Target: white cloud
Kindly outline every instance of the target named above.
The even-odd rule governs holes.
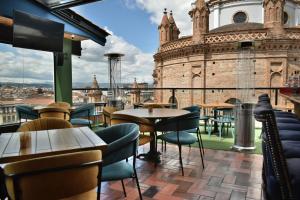
[[[192,24],[191,19],[188,13],[191,9],[191,4],[196,0],[134,0],[138,7],[148,12],[151,16],[150,18],[152,22],[158,25],[162,22],[161,21],[163,13],[163,9],[167,7],[168,11],[172,10],[173,11],[173,15],[176,23],[181,32],[181,36],[187,35],[191,35],[192,31]]]
[[[153,54],[143,53],[140,49],[124,40],[123,38],[113,35],[112,35],[107,38],[107,42],[104,48],[94,42],[89,40],[82,43],[82,47],[83,49],[81,58],[73,57],[73,80],[79,82],[83,82],[87,80],[92,80],[92,75],[95,74],[97,75],[98,82],[108,82],[108,64],[107,57],[104,56],[105,53],[121,53],[126,55],[122,59],[122,78],[123,82],[129,83],[133,82],[134,78],[136,77],[138,81],[144,81],[152,83],[153,79],[152,76],[152,72],[154,67]]]

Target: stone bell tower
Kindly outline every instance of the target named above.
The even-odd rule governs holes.
[[[179,37],[180,32],[173,17],[173,14],[171,10],[170,13],[169,17],[170,27],[170,41],[175,40],[177,40]]]
[[[204,34],[208,33],[209,31],[209,9],[207,5],[204,0],[198,0],[194,3],[194,7],[189,13],[192,19],[193,23],[193,41],[196,43],[203,42],[204,40]]]
[[[160,24],[158,28],[159,32],[159,35],[160,45],[162,45],[170,41],[170,22],[167,15],[167,9],[165,9],[164,14],[162,18],[161,24]]]
[[[269,33],[273,36],[282,36],[284,33],[284,10],[285,0],[265,0],[263,1],[264,11],[264,27],[267,28],[271,29]]]

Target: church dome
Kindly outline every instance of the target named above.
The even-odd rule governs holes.
[[[254,23],[248,22],[250,23],[237,23],[225,25],[214,29],[210,30],[210,33],[220,33],[224,32],[239,31],[247,31],[252,30],[263,29],[264,27],[265,26],[261,23]]]

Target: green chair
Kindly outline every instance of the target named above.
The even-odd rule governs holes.
[[[35,111],[34,111],[32,107],[27,105],[16,105],[16,112],[19,119],[20,124],[21,122],[22,121],[20,120],[25,119],[26,122],[29,118],[29,120],[33,120],[38,118],[38,113]]]
[[[85,104],[75,109],[75,110],[71,112],[71,117],[70,121],[72,125],[77,126],[87,126],[91,127],[93,123],[92,119],[91,121],[91,117],[95,112],[95,108],[94,104],[90,103],[91,104]]]
[[[216,112],[216,118],[213,118],[209,120],[211,121],[210,123],[209,136],[211,136],[211,134],[214,123],[217,123],[219,127],[218,126],[219,136],[219,140],[221,140],[222,132],[226,125],[227,131],[228,134],[228,129],[231,128],[231,132],[232,138],[234,138],[234,134],[232,125],[234,122],[233,109],[231,108],[218,108],[220,109],[215,109],[214,112]]]
[[[96,132],[96,134],[104,140],[108,145],[106,150],[103,156],[103,163],[102,176],[101,180],[105,182],[108,181],[114,181],[121,180],[122,185],[124,194],[126,198],[126,192],[123,180],[129,178],[135,178],[139,194],[140,200],[142,197],[138,179],[135,166],[136,164],[136,158],[139,134],[139,126],[135,124],[131,123],[125,123],[116,125],[110,127]],[[128,158],[133,156],[133,162],[132,166],[128,161]]]
[[[194,143],[198,141],[203,170],[204,169],[204,165],[203,156],[201,148],[201,142],[200,144],[199,134],[196,134],[197,137],[196,137],[190,133],[185,131],[186,130],[194,129],[199,127],[199,113],[195,112],[191,113],[190,113],[176,117],[168,118],[168,119],[157,122],[155,126],[156,131],[159,131],[165,133],[156,137],[158,138],[156,139],[160,139],[167,142],[178,145],[179,151],[179,159],[181,167],[182,175],[184,176],[183,166],[181,153],[182,145],[189,145]],[[157,148],[157,143],[156,146]]]

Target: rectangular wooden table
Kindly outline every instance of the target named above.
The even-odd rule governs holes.
[[[60,129],[39,131],[23,132],[8,133],[4,133],[0,135],[0,163],[5,163],[23,160],[31,158],[68,153],[89,150],[93,150],[97,149],[105,151],[107,144],[99,137],[88,127],[80,127],[78,128]]]

